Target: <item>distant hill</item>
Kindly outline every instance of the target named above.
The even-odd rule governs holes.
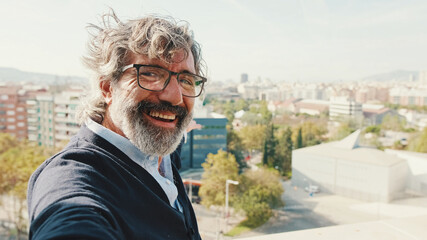
[[[391,81],[399,81],[397,82],[404,81],[408,81],[412,80],[413,81],[417,81],[419,77],[419,73],[420,72],[416,71],[398,70],[387,73],[379,74],[378,74],[363,78],[362,81],[378,81],[382,82]]]
[[[12,68],[8,68],[0,67],[0,82],[26,83],[32,83],[38,85],[48,84],[49,85],[72,84],[88,84],[88,79],[80,77],[72,76],[63,76],[48,74],[41,73],[27,72]]]

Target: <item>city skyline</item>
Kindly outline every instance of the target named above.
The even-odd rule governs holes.
[[[263,82],[270,82],[276,84],[292,84],[296,83],[313,84],[338,84],[345,83],[373,81],[374,82],[405,82],[423,83],[419,78],[426,80],[425,74],[427,74],[427,71],[422,71],[418,72],[414,71],[398,70],[386,73],[380,73],[369,76],[366,76],[356,80],[341,79],[337,80],[324,81],[312,80],[302,81],[298,79],[294,79],[286,81],[284,80],[274,80],[261,76],[250,76],[245,73],[240,73],[246,75],[249,79],[244,83],[249,84],[259,84]],[[0,83],[19,83],[26,82],[37,85],[38,84],[58,84],[72,82],[84,85],[89,84],[89,76],[67,75],[61,75],[39,72],[32,72],[24,71],[16,68],[0,67]],[[220,80],[208,77],[209,83],[207,86],[221,84],[236,84],[243,83],[240,75],[239,77]]]
[[[90,74],[83,66],[80,59],[85,52],[85,47],[88,36],[85,29],[86,23],[97,23],[100,15],[108,11],[108,6],[112,7],[122,20],[133,18],[149,13],[158,13],[162,15],[170,15],[189,22],[197,40],[201,43],[208,70],[208,77],[216,81],[239,80],[241,73],[247,73],[250,81],[259,77],[276,81],[294,81],[311,82],[345,80],[357,80],[367,76],[399,70],[422,71],[427,70],[425,63],[427,59],[427,31],[424,25],[427,19],[424,13],[427,8],[427,3],[420,0],[410,1],[337,1],[333,0],[268,2],[225,0],[212,2],[206,1],[192,1],[180,2],[166,1],[158,2],[150,0],[140,1],[130,1],[125,4],[118,1],[64,1],[42,0],[43,1],[0,2],[2,37],[0,66],[14,68],[24,71],[38,72],[59,75],[72,75],[89,78]]]

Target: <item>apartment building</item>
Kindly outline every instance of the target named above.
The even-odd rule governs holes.
[[[75,118],[76,114],[77,108],[80,103],[79,99],[82,93],[82,90],[70,90],[55,94],[50,94],[38,95],[33,98],[26,101],[27,105],[28,123],[28,140],[38,142],[39,145],[54,147],[63,142],[67,142],[70,138],[78,132],[79,127]]]
[[[395,87],[391,89],[390,88],[389,98],[389,102],[393,104],[398,104],[404,106],[427,106],[427,89],[425,88],[406,87],[398,86],[400,87]]]
[[[355,100],[358,102],[362,103],[375,102],[379,102],[383,103],[388,102],[389,90],[389,88],[385,87],[376,86],[370,85],[366,85],[368,86],[363,86],[359,88],[355,91]]]
[[[40,91],[36,90],[26,90],[19,86],[5,85],[7,86],[0,86],[0,132],[7,133],[20,139],[24,139],[28,137],[27,116],[27,110],[26,103],[27,99],[31,98]]]
[[[55,145],[55,140],[54,123],[55,125],[54,116],[54,96],[50,95],[41,95],[36,97],[37,105],[36,111],[37,115],[37,119],[36,123],[37,127],[37,136],[36,138],[39,145],[43,146],[54,147]],[[31,138],[34,139],[34,137]]]
[[[54,101],[54,115],[55,123],[54,127],[55,133],[55,140],[57,143],[66,141],[67,143],[70,138],[78,132],[80,127],[77,123],[76,118],[77,109],[80,103],[80,97],[82,92],[78,90],[64,92],[60,95],[56,95]]]
[[[349,119],[358,119],[362,117],[363,117],[362,104],[359,103],[350,98],[344,97],[335,97],[331,99],[329,108],[329,112],[330,120]]]

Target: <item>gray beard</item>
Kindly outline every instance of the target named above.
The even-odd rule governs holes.
[[[133,119],[132,121],[126,122],[123,129],[125,134],[133,144],[143,152],[149,155],[154,155],[163,156],[171,153],[176,150],[183,137],[183,135],[186,131],[186,129],[192,118],[192,114],[188,114],[182,121],[177,124],[177,128],[173,129],[165,129],[157,126],[153,124],[143,117],[141,117],[141,112],[137,119]]]
[[[170,154],[175,151],[182,139],[187,127],[192,119],[192,112],[190,113],[183,107],[170,106],[170,104],[164,103],[156,104],[144,101],[136,104],[133,102],[127,102],[126,100],[117,102],[118,109],[113,109],[111,118],[116,123],[121,123],[116,125],[120,127],[125,136],[142,152],[149,155],[162,156]],[[149,112],[149,109],[159,110],[166,109],[177,114],[178,119],[176,128],[172,129],[163,128],[153,124],[151,122],[144,114]],[[180,110],[172,110],[176,108]]]

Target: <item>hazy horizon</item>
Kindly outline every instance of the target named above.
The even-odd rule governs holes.
[[[397,70],[422,71],[427,70],[427,31],[425,27],[427,2],[420,0],[407,1],[389,0],[358,1],[354,0],[335,0],[245,1],[231,0],[209,1],[174,1],[134,0],[124,3],[120,1],[82,0],[43,0],[39,1],[4,1],[0,3],[2,38],[0,65],[21,70],[67,76],[89,77],[89,73],[81,64],[81,57],[86,51],[86,43],[88,36],[85,28],[88,23],[97,23],[100,15],[108,11],[108,6],[113,8],[122,20],[134,18],[150,13],[169,15],[188,21],[195,34],[195,39],[201,43],[204,57],[208,67],[208,77],[217,81],[239,80],[242,73],[247,73],[250,80],[259,78],[275,81],[328,82],[340,80],[351,81],[378,74],[387,73]]]
[[[32,76],[32,78],[43,80],[39,78],[39,75],[48,75],[49,79],[45,79],[46,82],[54,81],[52,80],[58,76],[58,80],[65,80],[69,78],[77,80],[75,81],[81,82],[85,79],[88,80],[89,76],[66,75],[54,74],[42,72],[32,72],[10,67],[6,67],[0,66],[0,83],[3,82],[5,83],[17,80],[22,81],[26,81],[21,79],[16,79],[16,73],[21,75],[34,74],[38,76]],[[302,81],[298,79],[276,79],[272,80],[268,78],[256,77],[249,77],[249,83],[263,81],[267,80],[273,83],[282,83],[286,82],[291,83],[334,83],[338,82],[343,83],[350,83],[355,81],[353,80],[340,79],[334,80],[334,79],[327,81],[314,80],[310,80]],[[404,70],[400,69],[386,73],[380,73],[364,77],[358,80],[364,80],[380,76],[383,80],[378,80],[379,82],[396,80],[401,81],[405,77],[402,77],[402,72],[410,72],[414,74],[418,75],[417,71]],[[208,81],[214,81],[209,84],[234,83],[240,83],[240,79],[235,78],[221,79],[213,79],[209,78]],[[398,77],[391,78],[384,80],[384,76],[388,76],[389,75],[393,75]],[[10,72],[8,72],[4,75],[5,71],[7,71],[10,70]],[[10,80],[6,78],[12,76]],[[409,77],[410,73],[405,76]],[[415,79],[416,82],[419,79]]]

